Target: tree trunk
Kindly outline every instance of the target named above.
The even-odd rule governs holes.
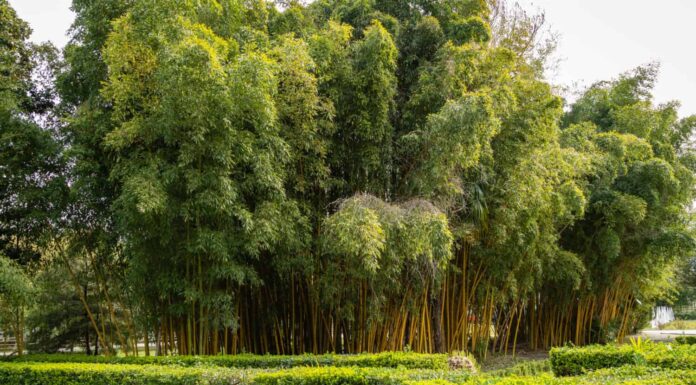
[[[87,326],[85,330],[85,352],[87,356],[92,355],[92,349],[90,343],[90,326]],[[85,298],[88,296],[87,288],[85,285],[83,293]],[[89,320],[89,316],[85,310],[84,315],[85,319]]]
[[[431,301],[432,327],[434,349],[436,353],[444,353],[443,328],[441,313],[440,311],[442,306],[441,295],[440,293],[436,293]]]
[[[90,343],[90,335],[89,328],[88,326],[85,330],[85,352],[88,356],[92,355],[92,351]]]
[[[144,331],[144,342],[145,354],[146,356],[150,356],[149,341],[149,332],[146,327]],[[135,342],[137,345],[137,338]]]
[[[160,356],[162,355],[161,340],[161,328],[159,327],[157,328],[156,329],[156,336],[155,334],[156,342],[156,356]]]
[[[23,336],[24,330],[24,309],[20,306],[19,306],[16,313],[15,334],[15,339],[17,350],[18,356],[22,356],[24,352],[24,334]]]

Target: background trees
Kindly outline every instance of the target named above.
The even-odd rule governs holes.
[[[305,6],[292,2],[280,8],[267,2],[76,0],[73,36],[58,66],[51,50],[26,44],[27,28],[5,3],[3,30],[2,146],[0,169],[0,238],[4,252],[15,261],[2,266],[31,272],[36,298],[45,304],[29,312],[33,349],[51,351],[80,344],[89,352],[138,354],[140,340],[160,354],[355,352],[388,350],[506,352],[522,342],[533,348],[611,339],[641,325],[644,309],[670,289],[674,266],[694,250],[688,214],[694,182],[690,139],[696,119],[678,119],[674,104],[654,106],[649,94],[658,70],[650,65],[591,87],[567,110],[542,77],[554,40],[539,38],[544,18],[477,0],[395,2],[323,0]],[[30,74],[53,68],[44,79]]]

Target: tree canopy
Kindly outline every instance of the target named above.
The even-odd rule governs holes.
[[[0,0],[2,54],[0,76],[0,250],[10,258],[0,266],[5,271],[22,270],[40,300],[66,304],[60,308],[41,307],[29,312],[36,349],[54,350],[81,340],[87,350],[138,352],[138,341],[154,341],[159,354],[374,352],[386,350],[504,352],[523,341],[534,347],[589,343],[623,336],[643,322],[650,306],[672,289],[674,269],[695,251],[690,215],[696,166],[691,140],[696,117],[678,118],[676,102],[657,106],[650,97],[659,68],[650,64],[589,87],[572,105],[566,105],[542,75],[556,42],[539,36],[543,15],[531,16],[498,0],[319,0],[311,3],[221,0],[73,0],[76,19],[60,61],[51,47],[28,44],[28,26]]]

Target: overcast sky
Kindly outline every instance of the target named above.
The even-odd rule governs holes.
[[[657,103],[676,99],[682,102],[681,116],[696,114],[696,50],[693,45],[693,40],[696,36],[696,0],[583,0],[519,0],[523,6],[531,10],[539,8],[546,11],[547,18],[553,29],[560,33],[561,38],[558,56],[563,59],[557,72],[549,80],[562,85],[588,85],[596,81],[614,78],[620,73],[654,60],[661,63],[661,73],[655,93]],[[20,16],[29,22],[34,31],[32,39],[36,41],[51,41],[61,48],[67,41],[66,33],[74,17],[69,8],[71,0],[8,0]]]

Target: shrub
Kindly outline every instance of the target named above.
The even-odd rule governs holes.
[[[254,385],[289,385],[293,384],[312,385],[334,384],[349,385],[360,385],[369,384],[380,385],[403,384],[415,381],[438,381],[446,383],[464,383],[472,376],[465,372],[442,371],[415,369],[417,370],[373,368],[338,367],[329,367],[325,368],[296,368],[273,372],[260,372],[254,378]]]
[[[395,368],[402,367],[410,369],[431,369],[444,370],[449,368],[448,356],[444,354],[427,354],[396,352],[387,352],[375,354],[343,355],[334,354],[285,356],[281,355],[251,355],[247,354],[220,356],[142,356],[117,357],[93,356],[66,354],[44,355],[30,355],[13,358],[13,362],[62,362],[87,363],[153,365],[204,366],[216,366],[232,368],[285,368],[309,366],[314,367],[332,366],[339,367],[353,366],[358,367],[372,367]],[[467,359],[473,360],[472,356]]]
[[[115,365],[72,363],[0,363],[0,384],[7,385],[139,385],[214,385],[249,384],[247,373],[238,370],[201,368],[186,368],[159,366],[133,365]]]
[[[556,376],[567,376],[580,375],[592,370],[616,367],[627,365],[639,365],[645,363],[645,358],[632,347],[627,345],[620,346],[610,345],[594,345],[580,348],[574,347],[562,347],[552,349],[549,354],[553,372]]]
[[[0,363],[0,384],[7,385],[128,385],[270,385],[289,385],[293,384],[312,385],[331,384],[354,385],[399,385],[411,381],[439,379],[457,383],[464,383],[471,375],[462,371],[458,372],[441,370],[343,367],[275,369],[246,370],[206,367],[185,367],[154,365],[100,364],[72,363],[21,363]]]
[[[655,344],[651,348],[647,349],[643,353],[649,366],[677,370],[681,369],[686,370],[696,370],[696,345],[681,345]]]
[[[681,369],[692,370],[696,369],[696,345],[676,345],[649,343],[639,346],[621,345],[591,346],[579,348],[555,348],[550,351],[550,358],[553,371],[557,376],[565,376],[580,375],[592,370],[630,365],[641,365],[665,369]]]
[[[678,344],[689,345],[696,345],[696,336],[680,336],[675,339],[675,340]]]
[[[680,320],[696,320],[696,310],[676,310],[675,309],[674,314],[675,319]]]
[[[657,368],[627,366],[597,371],[581,377],[566,377],[558,378],[546,373],[536,377],[511,376],[507,377],[488,376],[473,376],[463,371],[444,371],[440,370],[342,367],[275,369],[256,369],[248,370],[206,367],[169,367],[161,365],[91,364],[79,363],[0,363],[0,384],[7,385],[569,385],[573,384],[588,385],[683,385],[696,383],[696,371],[668,370]]]
[[[520,362],[512,366],[505,368],[493,370],[487,373],[490,376],[494,376],[499,377],[516,375],[517,376],[533,376],[542,374],[547,372],[551,372],[551,365],[549,360],[534,360],[528,361]]]
[[[677,370],[677,371],[655,367],[641,366],[623,366],[621,367],[597,370],[582,377],[567,377],[560,379],[562,384],[583,384],[612,385],[616,384],[647,385],[673,385],[692,384],[696,383],[696,373],[692,370]]]
[[[482,376],[472,377],[463,383],[449,382],[445,380],[406,381],[405,385],[528,385],[684,385],[696,383],[696,371],[673,371],[656,368],[628,366],[618,368],[604,369],[579,377],[554,377],[548,373],[533,377],[527,376],[514,376],[500,377]]]

